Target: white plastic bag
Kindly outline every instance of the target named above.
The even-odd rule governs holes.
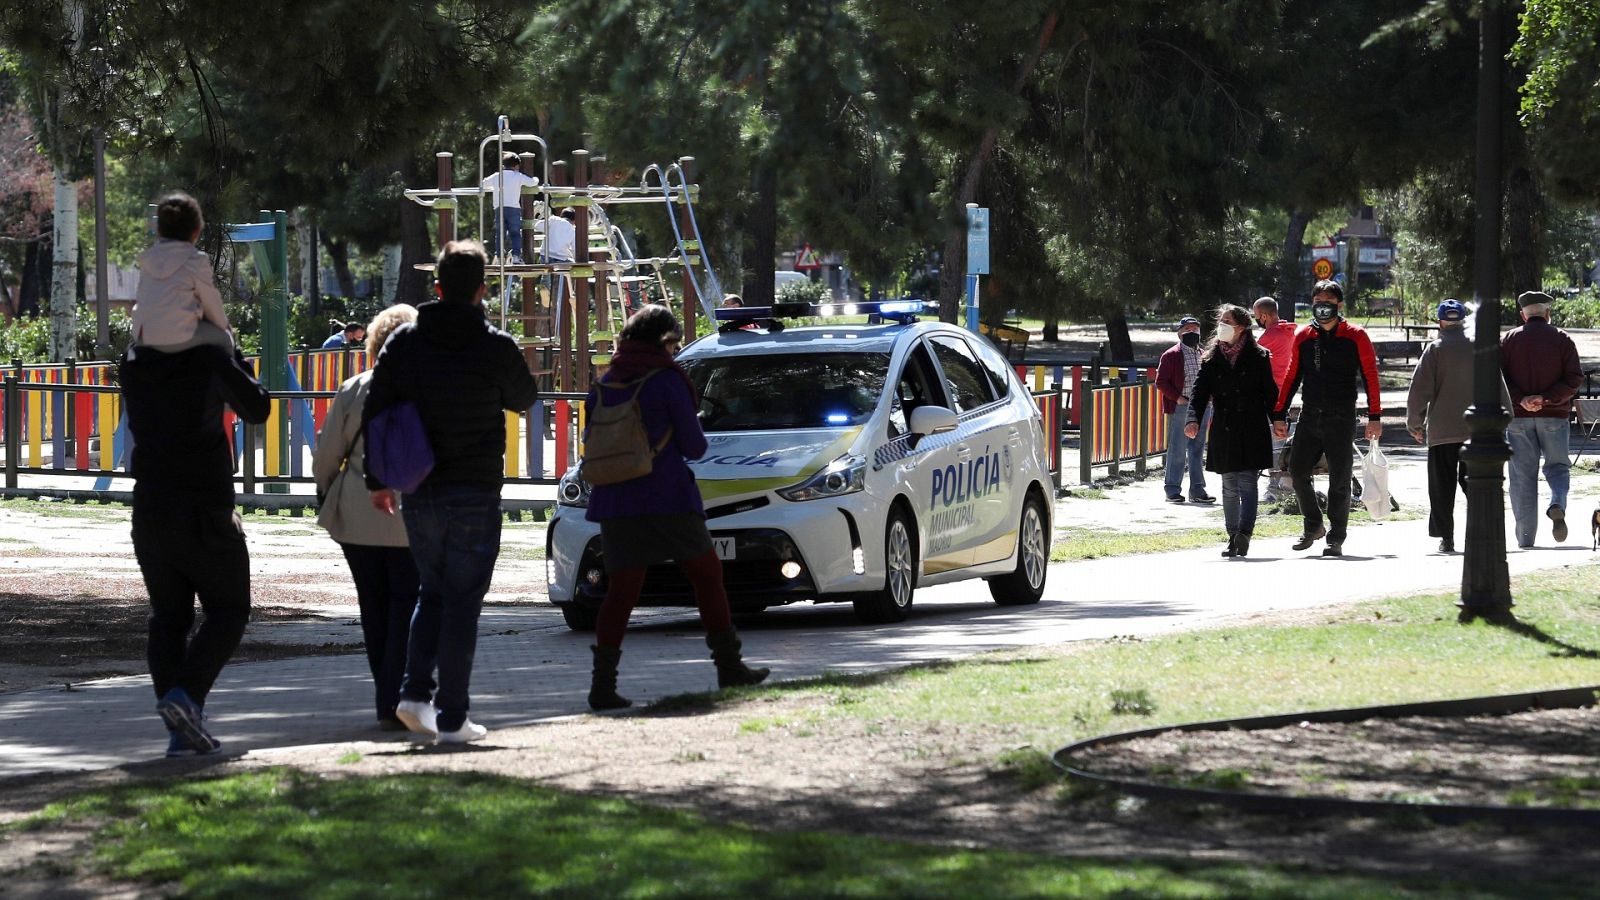
[[[1388,485],[1388,461],[1376,439],[1369,441],[1369,450],[1362,460],[1362,501],[1372,519],[1379,520],[1387,517],[1391,511],[1391,496]]]

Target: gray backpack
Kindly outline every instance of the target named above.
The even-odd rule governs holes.
[[[651,446],[638,401],[639,394],[646,382],[664,369],[656,369],[631,384],[605,385],[614,388],[634,388],[626,401],[608,406],[604,400],[604,387],[597,387],[595,405],[588,418],[580,470],[581,477],[591,485],[599,486],[617,484],[649,475],[653,469],[654,456],[672,439],[670,427],[658,444]]]

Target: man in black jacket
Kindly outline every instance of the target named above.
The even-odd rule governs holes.
[[[438,258],[436,272],[439,301],[420,306],[416,323],[401,326],[391,335],[375,363],[362,429],[378,414],[404,401],[414,403],[436,463],[418,489],[404,495],[403,514],[421,585],[409,635],[406,670],[395,715],[412,730],[450,744],[480,739],[487,730],[468,719],[470,677],[475,650],[477,622],[500,548],[500,497],[506,440],[506,411],[524,411],[534,402],[537,388],[513,337],[489,325],[482,308],[486,254],[476,241],[449,242]],[[370,458],[375,448],[369,439],[368,485],[376,507],[392,515],[397,507],[395,493],[376,480]]]
[[[168,354],[144,346],[131,351],[122,364],[120,377],[133,444],[130,472],[135,480],[131,537],[152,606],[147,654],[159,712],[170,732],[168,756],[215,752],[222,745],[204,728],[202,707],[213,684],[242,637],[250,611],[249,561],[240,519],[234,508],[232,444],[221,423],[224,403],[246,422],[261,423],[268,418],[270,399],[239,353],[208,345]],[[205,618],[191,640],[196,596]]]
[[[1367,332],[1342,318],[1342,289],[1336,281],[1317,281],[1312,294],[1313,323],[1295,332],[1290,363],[1272,416],[1274,436],[1282,440],[1288,436],[1287,411],[1296,391],[1303,388],[1303,406],[1290,453],[1289,467],[1304,524],[1302,537],[1292,546],[1295,551],[1305,550],[1325,536],[1324,556],[1340,556],[1346,535],[1350,499],[1357,387],[1364,384],[1369,409],[1364,434],[1369,441],[1381,437],[1382,402],[1375,354]],[[1327,510],[1330,528],[1324,528],[1312,481],[1312,471],[1325,454],[1328,468]]]

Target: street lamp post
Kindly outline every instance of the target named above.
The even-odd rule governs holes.
[[[1511,454],[1503,436],[1511,414],[1500,405],[1499,323],[1500,311],[1501,161],[1502,77],[1504,49],[1502,8],[1498,2],[1487,0],[1481,11],[1476,148],[1474,291],[1478,309],[1475,314],[1474,403],[1466,417],[1472,437],[1461,455],[1466,471],[1467,518],[1459,620],[1464,624],[1480,618],[1494,623],[1512,620],[1512,601],[1506,557],[1504,510],[1504,467]]]

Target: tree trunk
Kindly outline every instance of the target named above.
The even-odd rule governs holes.
[[[967,165],[956,193],[956,204],[962,215],[960,223],[952,228],[946,239],[941,263],[939,286],[940,320],[955,323],[966,282],[965,244],[966,240],[965,205],[976,201],[984,170],[998,142],[999,127],[989,127],[982,136],[977,149]],[[1021,65],[1012,86],[1012,93],[1020,93],[1050,42],[1059,21],[1059,14],[1051,11],[1041,25],[1034,49]]]
[[[1540,189],[1531,171],[1525,166],[1515,166],[1508,172],[1506,188],[1507,205],[1506,209],[1509,273],[1511,279],[1509,297],[1514,297],[1522,292],[1542,289],[1542,271],[1543,241],[1540,227],[1542,200]]]
[[[355,299],[355,284],[349,263],[349,246],[347,241],[332,241],[325,232],[318,232],[323,247],[327,250],[335,272],[342,296],[348,299]]]
[[[296,268],[295,279],[299,282],[298,286],[291,284],[291,290],[299,293],[306,301],[309,314],[315,316],[320,314],[323,291],[320,281],[319,231],[314,215],[303,207],[295,213],[299,253],[299,264]]]
[[[1291,209],[1279,263],[1277,282],[1277,293],[1280,306],[1280,317],[1292,321],[1294,304],[1304,289],[1300,265],[1300,258],[1303,251],[1305,232],[1314,214],[1312,210]]]
[[[1105,322],[1111,359],[1115,363],[1127,363],[1135,360],[1134,351],[1125,310],[1120,308],[1105,315]]]
[[[53,255],[50,315],[51,324],[50,333],[51,362],[60,362],[75,356],[75,339],[78,279],[78,207],[76,186],[65,178],[64,169],[58,165],[54,173]]]
[[[747,237],[742,264],[744,274],[742,297],[746,306],[770,306],[775,298],[775,272],[777,232],[777,170],[769,161],[763,160],[758,165],[753,182],[754,202],[748,213],[744,230]],[[714,304],[720,304],[722,298],[711,298]]]
[[[397,303],[397,295],[401,272],[401,263],[403,252],[401,243],[386,244],[383,249],[383,269],[381,302],[384,309]]]
[[[434,299],[431,288],[432,278],[430,274],[416,269],[415,264],[430,262],[434,259],[426,217],[428,213],[422,206],[402,197],[398,202],[401,228],[401,263],[396,295],[397,302],[416,306]]]
[[[37,317],[40,313],[40,301],[45,281],[45,261],[49,254],[49,239],[43,238],[30,241],[25,247],[23,268],[16,306],[17,316],[22,317]]]
[[[1046,318],[1043,323],[1042,334],[1042,340],[1048,342],[1054,343],[1059,341],[1059,323],[1056,317],[1053,315]]]

